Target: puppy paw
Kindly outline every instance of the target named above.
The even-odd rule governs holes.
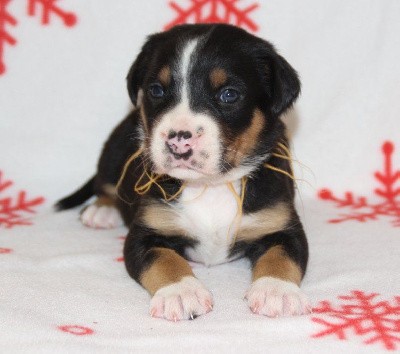
[[[213,306],[213,301],[211,293],[205,288],[199,280],[191,276],[187,276],[180,281],[164,287],[158,290],[154,295],[150,303],[150,313],[152,317],[164,318],[171,321],[187,320],[194,319],[199,316],[207,313],[211,311]]]
[[[245,297],[252,312],[256,314],[264,315],[269,317],[288,316],[303,315],[311,313],[311,306],[307,298],[298,286],[294,283],[271,277],[261,277],[252,284]]]
[[[81,220],[84,225],[89,227],[96,228],[106,229],[115,228],[122,225],[123,223],[122,219],[119,212],[115,207],[109,206],[99,206],[95,204],[92,204],[85,209],[81,215]]]

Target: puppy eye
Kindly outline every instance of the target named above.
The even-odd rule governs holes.
[[[150,93],[152,97],[157,98],[162,98],[165,94],[163,87],[159,84],[151,84],[149,88],[149,93]]]
[[[237,90],[233,89],[224,89],[220,94],[219,99],[221,102],[226,103],[234,103],[239,99],[240,95],[240,94]]]

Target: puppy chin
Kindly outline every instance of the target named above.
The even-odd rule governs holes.
[[[201,180],[207,178],[207,175],[204,174],[195,170],[187,168],[176,167],[169,170],[165,173],[172,177],[180,180],[187,181],[196,181]]]
[[[199,184],[216,185],[223,184],[240,179],[244,176],[249,175],[256,168],[248,166],[246,167],[238,167],[233,169],[228,172],[224,173],[220,172],[219,173],[211,174],[202,173],[198,171],[192,169],[184,168],[174,168],[165,173],[166,174],[174,178],[187,182],[191,184]]]

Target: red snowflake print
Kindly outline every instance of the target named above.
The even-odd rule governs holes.
[[[3,197],[3,192],[12,186],[13,182],[4,179],[2,171],[0,171],[0,227],[11,228],[18,225],[31,225],[31,222],[22,215],[25,213],[35,213],[34,208],[43,203],[45,199],[43,197],[39,197],[32,199],[28,199],[26,191],[19,191],[17,195],[14,198],[10,197]]]
[[[27,14],[30,16],[34,16],[41,15],[41,24],[48,25],[52,16],[60,18],[63,22],[65,26],[70,27],[75,25],[77,21],[76,15],[70,12],[66,12],[56,5],[56,0],[27,0]],[[8,32],[7,27],[10,26],[16,26],[18,23],[17,19],[7,9],[11,2],[11,0],[0,0],[0,75],[4,74],[6,70],[6,66],[4,62],[4,49],[6,45],[14,46],[18,41]]]
[[[241,0],[190,0],[187,8],[184,8],[178,5],[176,1],[169,2],[169,6],[176,12],[176,18],[165,26],[164,29],[167,30],[176,25],[187,23],[227,23],[242,27],[254,32],[258,31],[258,26],[249,18],[249,14],[259,7],[258,3],[254,3],[242,9],[237,6],[237,3]]]
[[[8,248],[1,248],[0,246],[0,254],[8,254],[13,252],[13,250]]]
[[[379,294],[373,293],[367,294],[362,291],[352,291],[350,295],[337,297],[346,303],[337,308],[333,307],[329,301],[322,301],[319,307],[313,309],[313,313],[324,314],[329,319],[324,319],[316,317],[311,318],[314,322],[324,326],[325,328],[311,337],[317,338],[333,335],[342,340],[349,339],[345,336],[354,331],[354,335],[367,337],[363,343],[368,344],[380,343],[388,350],[396,350],[400,341],[400,296],[395,297],[392,305],[387,301],[378,301],[375,299]]]
[[[122,256],[117,258],[114,260],[117,262],[124,262],[124,257]],[[121,236],[117,237],[118,239],[124,243],[126,239],[126,236]]]
[[[88,335],[90,335],[94,333],[94,330],[90,328],[76,325],[65,325],[63,326],[59,326],[58,329],[64,332],[79,336]]]
[[[329,220],[330,223],[339,223],[351,220],[362,222],[378,219],[380,217],[388,217],[392,219],[393,226],[400,227],[400,170],[394,170],[392,163],[392,157],[394,150],[394,144],[391,142],[385,142],[382,146],[382,150],[384,157],[384,162],[383,171],[376,171],[373,177],[382,185],[373,191],[382,200],[375,204],[368,202],[366,197],[355,197],[352,192],[346,192],[344,197],[337,197],[328,189],[322,189],[319,193],[319,198],[335,203],[338,208],[349,208],[348,212],[344,214],[340,214],[338,218]]]

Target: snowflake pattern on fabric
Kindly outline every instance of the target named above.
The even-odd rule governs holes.
[[[3,192],[12,186],[13,182],[4,179],[2,171],[0,171],[0,227],[11,228],[18,225],[29,225],[33,224],[24,216],[24,213],[35,213],[34,208],[43,203],[46,200],[42,197],[38,197],[33,199],[28,199],[26,191],[19,191],[15,198],[9,197],[3,197]]]
[[[254,32],[258,31],[258,27],[255,22],[249,18],[249,14],[259,7],[258,3],[254,3],[245,8],[238,8],[237,3],[241,0],[190,0],[188,8],[184,8],[178,5],[176,1],[169,2],[169,6],[176,12],[176,18],[165,26],[164,29],[167,30],[176,25],[187,23],[227,23],[242,27]]]
[[[63,325],[65,326],[60,326],[57,328],[63,332],[68,333],[79,336],[87,335],[91,335],[94,334],[94,330],[88,327],[85,327],[77,325]]]
[[[34,16],[41,15],[41,25],[49,25],[51,16],[59,17],[67,27],[71,27],[75,25],[77,21],[77,16],[73,13],[65,11],[55,4],[57,0],[27,0],[27,14],[30,16]],[[17,19],[7,9],[11,2],[11,0],[0,0],[0,75],[4,74],[6,70],[6,66],[4,60],[4,49],[6,45],[15,46],[17,41],[7,30],[7,26],[16,26],[18,23]]]
[[[122,242],[122,246],[123,245],[126,239],[126,236],[121,236],[117,237],[118,240]],[[114,260],[117,262],[124,262],[124,257],[122,256],[119,257]]]
[[[342,340],[348,339],[349,334],[353,331],[356,336],[366,336],[365,344],[371,344],[380,343],[388,350],[396,350],[400,341],[400,296],[396,296],[392,304],[388,301],[377,301],[376,297],[380,295],[376,293],[367,294],[362,291],[356,290],[349,295],[343,296],[339,296],[338,299],[342,300],[346,303],[338,307],[334,307],[329,301],[322,301],[319,307],[313,308],[313,314],[325,314],[325,319],[317,317],[312,317],[312,321],[326,327],[321,331],[312,335],[313,339],[331,335],[335,335]]]
[[[348,208],[351,210],[344,214],[340,214],[338,218],[329,220],[330,223],[340,223],[346,221],[353,220],[361,222],[378,219],[380,217],[391,217],[393,226],[400,227],[400,170],[394,170],[392,161],[392,157],[394,150],[394,144],[391,142],[385,142],[382,146],[382,150],[384,157],[384,166],[382,172],[377,171],[374,175],[376,180],[382,185],[373,192],[384,201],[375,204],[368,202],[366,197],[355,197],[352,192],[346,192],[344,197],[337,197],[328,189],[322,189],[319,193],[319,198],[335,203],[338,208]]]

